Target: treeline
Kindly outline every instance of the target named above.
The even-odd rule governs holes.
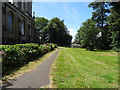
[[[88,5],[88,7],[89,7],[93,8],[92,17],[84,22],[83,22],[81,27],[79,28],[77,33],[76,36],[74,43],[77,43],[82,45],[80,46],[87,48],[87,50],[91,50],[98,49],[105,50],[112,49],[118,51],[120,47],[120,11],[119,6],[120,8],[120,2],[93,2]]]
[[[38,17],[35,19],[36,25],[36,27],[38,31],[39,38],[39,42],[40,44],[49,43],[54,43],[60,46],[70,46],[72,38],[72,36],[70,35],[68,30],[64,23],[64,20],[60,20],[60,19],[56,17],[51,19],[52,20],[49,20],[43,17]]]

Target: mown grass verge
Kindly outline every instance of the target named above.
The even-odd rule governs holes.
[[[52,67],[52,87],[63,88],[117,88],[118,86],[118,54],[117,52],[109,51],[86,51],[85,49],[77,48],[63,48],[65,47],[61,48],[57,59],[56,60],[56,61]]]

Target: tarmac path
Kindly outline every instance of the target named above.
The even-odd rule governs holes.
[[[58,54],[59,50],[56,50],[51,56],[38,66],[37,65],[36,69],[33,70],[22,75],[18,77],[13,79],[13,80],[8,81],[8,82],[4,88],[39,88],[46,85],[50,84],[50,75],[49,77],[51,65],[53,64]]]

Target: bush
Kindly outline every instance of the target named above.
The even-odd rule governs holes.
[[[2,72],[3,76],[10,73],[8,72],[11,70],[13,70],[22,66],[29,62],[35,58],[39,56],[41,56],[52,50],[57,47],[56,45],[51,43],[52,44],[48,44],[40,45],[31,43],[29,44],[24,44],[8,45],[1,45],[0,47],[1,53],[0,53],[2,56]]]

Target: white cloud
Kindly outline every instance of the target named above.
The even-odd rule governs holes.
[[[68,19],[71,19],[73,23],[74,22],[78,22],[78,18],[80,18],[80,14],[78,10],[74,8],[69,6],[70,5],[65,5],[63,4],[62,8],[64,13],[63,16]]]
[[[75,36],[77,32],[77,30],[73,29],[68,29],[70,33],[70,36],[71,34],[73,38],[72,41],[75,39]]]

